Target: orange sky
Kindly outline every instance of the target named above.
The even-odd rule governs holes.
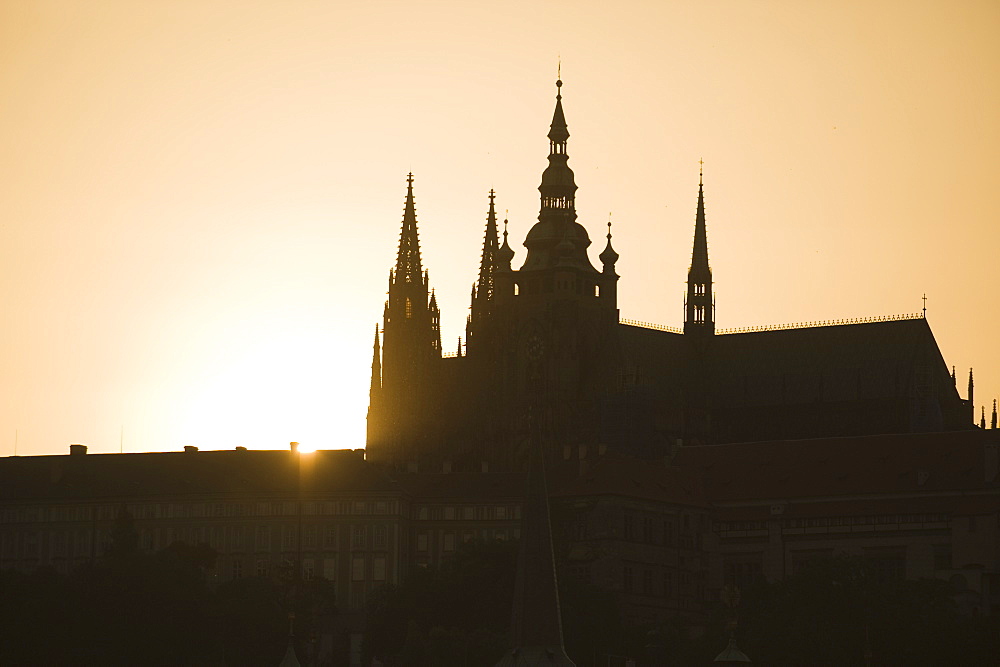
[[[130,451],[233,447],[278,448],[293,440],[322,448],[363,447],[372,328],[379,318],[399,228],[407,170],[413,169],[424,260],[441,303],[445,348],[450,351],[464,326],[491,186],[509,215],[516,249],[536,216],[557,57],[562,56],[570,161],[577,175],[579,216],[600,251],[609,210],[614,216],[622,317],[678,326],[691,245],[699,158],[704,158],[709,237],[720,328],[915,312],[928,294],[928,317],[948,365],[958,366],[962,396],[970,365],[976,367],[978,405],[1000,395],[1000,181],[1000,3],[983,2],[745,2],[507,2],[333,2],[328,1],[7,2],[0,7],[0,455],[25,454],[64,453],[72,441],[103,451]]]

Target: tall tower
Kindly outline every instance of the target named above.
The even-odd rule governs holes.
[[[695,230],[691,265],[688,272],[687,289],[685,300],[685,312],[684,333],[688,335],[709,336],[713,335],[715,330],[714,314],[714,300],[711,269],[709,265],[702,174],[700,169],[699,178],[699,189],[696,214]]]
[[[511,438],[521,443],[529,409],[534,413],[543,447],[550,451],[567,444],[595,437],[597,418],[596,397],[607,385],[604,376],[618,321],[615,263],[617,256],[611,248],[601,255],[604,271],[597,271],[587,254],[591,242],[587,230],[577,221],[575,176],[568,163],[568,130],[561,95],[562,81],[558,79],[554,112],[547,135],[549,142],[548,163],[541,176],[539,215],[523,241],[527,254],[519,270],[509,268],[513,254],[506,239],[498,249],[494,278],[495,302],[491,308],[498,333],[491,350],[500,411],[516,433]],[[526,463],[523,455],[519,467]]]
[[[383,335],[380,368],[381,378],[377,387],[375,378],[378,350],[377,337],[371,389],[379,400],[372,400],[369,413],[367,456],[376,460],[401,460],[411,455],[415,438],[427,438],[427,430],[422,425],[431,418],[430,407],[434,401],[434,360],[441,358],[440,314],[433,291],[429,291],[427,272],[422,269],[411,172],[407,177],[407,190],[396,262],[389,274],[388,298],[384,308]]]

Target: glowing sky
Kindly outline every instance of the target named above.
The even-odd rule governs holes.
[[[600,253],[609,210],[615,222],[621,316],[670,325],[682,323],[682,289],[690,257],[699,159],[704,158],[709,237],[720,328],[916,312],[926,291],[929,320],[948,364],[958,366],[962,396],[970,365],[977,369],[977,405],[1000,395],[1000,168],[1000,2],[882,1],[504,2],[336,2],[326,1],[20,2],[0,4],[0,454],[64,453],[72,441],[103,451],[127,451],[286,446],[291,439],[322,448],[363,447],[372,330],[380,315],[401,218],[406,172],[413,169],[424,262],[439,297],[446,351],[462,333],[484,225],[488,190],[495,187],[517,248],[536,216],[559,55],[580,217]]]

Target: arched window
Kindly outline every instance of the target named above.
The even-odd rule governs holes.
[[[412,318],[412,303],[410,298],[406,298],[405,303],[405,317],[408,319]]]

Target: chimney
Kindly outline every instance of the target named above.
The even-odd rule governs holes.
[[[198,452],[198,448],[197,446],[187,445],[188,446],[184,446],[184,452],[187,453],[194,453]]]
[[[238,452],[246,452],[247,450],[248,449],[244,446],[238,446],[234,449]]]
[[[87,455],[87,446],[82,444],[70,444],[69,451],[70,455]]]
[[[299,445],[299,443],[294,441],[289,443],[290,445],[290,450],[292,454],[298,453]]]
[[[353,450],[356,455],[360,456],[362,460],[366,460],[366,449],[364,448],[359,448]]]

